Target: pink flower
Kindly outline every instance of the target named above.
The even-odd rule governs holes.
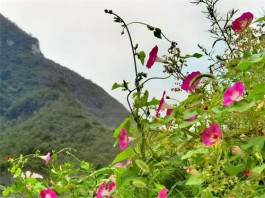
[[[159,193],[157,198],[167,198],[167,191],[169,191],[165,188],[163,188]]]
[[[196,118],[197,120],[197,116],[193,116],[189,118],[184,121],[190,122],[195,120]]]
[[[239,33],[246,29],[250,24],[252,22],[253,18],[254,17],[252,13],[248,12],[244,13],[238,18],[232,22],[232,29],[237,33]]]
[[[108,190],[109,192],[114,189],[116,185],[115,182],[113,182],[111,181],[108,187]]]
[[[240,96],[242,96],[245,89],[244,85],[243,83],[239,81],[240,82],[235,82],[231,87],[227,88],[223,95],[224,99],[223,101],[223,105],[227,106],[233,103],[235,102],[233,101],[239,101],[242,97]]]
[[[50,152],[49,152],[44,156],[40,156],[40,158],[44,159],[47,166],[48,162],[49,164],[50,158]]]
[[[111,195],[111,193],[114,189],[116,185],[115,182],[113,182],[111,181],[108,187],[108,191],[110,192]],[[114,198],[111,196],[106,196],[106,198]]]
[[[194,84],[194,81],[197,77],[201,75],[201,74],[198,70],[197,72],[193,72],[186,77],[183,81],[181,87],[182,89],[186,91],[191,90],[196,88],[200,81],[201,80],[197,80]]]
[[[131,159],[129,158],[125,160],[127,161],[125,163],[126,167],[130,166],[132,163]]]
[[[127,132],[126,128],[123,128],[119,136],[119,140],[120,148],[121,150],[125,150],[127,148],[129,141],[128,133]]]
[[[166,114],[169,115],[172,113],[172,110],[170,105],[166,103],[164,99],[166,93],[164,90],[163,95],[161,99],[158,107],[156,112],[156,116],[158,119],[160,111],[165,109],[167,108]]]
[[[57,194],[52,190],[49,188],[47,189],[41,190],[40,193],[41,198],[57,198]]]
[[[115,166],[118,167],[123,167],[123,165],[120,161],[119,163],[116,163]]]
[[[96,198],[102,198],[104,190],[105,190],[106,186],[106,181],[104,181],[99,187],[99,189],[98,189]]]
[[[221,129],[218,124],[214,123],[212,123],[209,127],[205,129],[201,136],[202,140],[202,143],[206,145],[207,146],[213,145],[217,143],[216,142],[220,139],[221,139],[222,133]]]
[[[153,65],[157,58],[158,48],[157,44],[151,51],[149,54],[149,58],[146,65],[149,70]]]

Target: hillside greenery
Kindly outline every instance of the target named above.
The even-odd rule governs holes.
[[[3,173],[7,168],[6,156],[17,156],[34,152],[37,150],[44,152],[70,147],[77,150],[74,154],[79,158],[91,161],[95,167],[101,167],[109,163],[113,158],[117,151],[113,148],[114,140],[112,136],[113,129],[128,115],[128,111],[118,102],[109,95],[101,88],[89,80],[82,77],[76,73],[44,57],[42,53],[34,51],[32,45],[39,46],[38,40],[25,32],[18,27],[12,22],[0,14],[0,31],[1,36],[0,61],[0,142],[1,147],[0,158],[0,169]]]

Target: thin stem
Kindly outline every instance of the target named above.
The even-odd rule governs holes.
[[[219,23],[219,22],[216,17],[214,9],[215,10],[215,8],[214,8],[216,3],[219,1],[217,0],[211,4],[208,3],[210,2],[206,2],[207,5],[209,9],[208,10],[211,17],[217,25],[224,39],[224,40],[226,43],[231,53],[233,52],[233,51],[224,32]]]
[[[148,26],[152,27],[154,27],[150,25],[145,23],[136,21],[137,22],[131,22],[126,25],[128,26],[132,24],[140,24],[144,25],[148,27]],[[162,31],[161,30],[161,35],[169,42],[171,43],[173,41],[170,40],[164,35]]]
[[[141,84],[138,86],[142,86],[147,82],[151,80],[158,80],[167,79],[171,76],[173,75],[171,73],[169,76],[165,77],[153,77],[146,80]],[[127,100],[131,94],[132,93],[136,90],[138,89],[136,88],[135,88],[132,90],[131,91],[127,96]]]
[[[134,47],[131,36],[130,32],[125,22],[121,17],[116,14],[112,12],[112,14],[120,19],[124,26],[124,27],[126,30],[128,34],[131,46],[133,56],[134,64],[135,71],[135,75],[137,78],[138,70],[137,72],[137,67],[135,55]]]

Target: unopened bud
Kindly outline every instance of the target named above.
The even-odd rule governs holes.
[[[188,173],[194,176],[200,176],[200,172],[195,169],[194,166],[193,167],[192,165],[188,167],[187,172]]]
[[[245,155],[244,151],[239,147],[237,146],[233,146],[231,150],[233,154],[240,155],[238,156],[244,157]]]

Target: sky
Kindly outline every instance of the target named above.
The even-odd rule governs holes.
[[[191,4],[189,0],[0,0],[0,13],[15,23],[26,32],[39,39],[41,50],[45,57],[50,59],[78,73],[87,79],[91,80],[102,88],[128,108],[126,100],[126,93],[119,90],[111,90],[113,82],[122,83],[123,79],[133,84],[135,75],[133,62],[133,58],[129,41],[127,34],[121,35],[122,28],[119,23],[113,23],[113,16],[104,13],[104,9],[110,9],[123,18],[126,23],[137,21],[147,23],[155,27],[159,27],[168,38],[177,42],[183,54],[192,54],[199,51],[197,44],[201,44],[209,49],[213,41],[210,37],[207,31],[210,25],[202,13],[205,8],[204,6]],[[139,44],[138,51],[145,51],[147,55],[156,44],[159,48],[158,56],[166,55],[169,44],[166,40],[161,40],[153,37],[151,32],[144,26],[140,25],[129,26],[134,44]],[[265,0],[221,0],[217,5],[220,13],[224,13],[232,8],[239,9],[235,16],[238,17],[244,12],[251,11],[255,16],[259,17],[264,14],[265,6]],[[151,97],[161,98],[164,89],[170,97],[180,100],[184,98],[186,94],[182,92],[171,92],[170,90],[175,87],[175,81],[173,78],[168,80],[161,80],[151,81],[146,85]],[[157,63],[149,70],[138,62],[138,66],[139,70],[147,73],[148,77],[161,77],[166,76],[163,72],[163,64]],[[193,60],[189,62],[187,71],[207,71],[206,59]]]

